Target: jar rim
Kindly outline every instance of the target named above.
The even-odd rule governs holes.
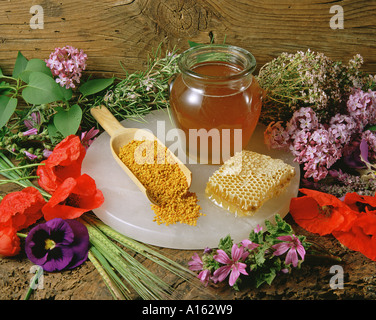
[[[178,66],[181,72],[189,75],[197,79],[220,80],[235,80],[246,76],[252,74],[256,67],[256,59],[251,53],[244,49],[240,47],[231,45],[221,44],[201,44],[190,48],[183,52],[180,56],[178,60]],[[220,56],[221,53],[226,54],[230,57],[231,56],[234,58],[241,58],[245,63],[241,67],[243,68],[238,72],[231,75],[222,76],[206,75],[201,73],[195,72],[192,68],[193,66],[198,64],[199,62],[194,63],[193,65],[189,65],[190,59],[191,60],[200,55],[204,58],[204,56],[209,54],[214,55],[216,54]],[[219,60],[208,59],[201,62],[210,61],[221,61]]]

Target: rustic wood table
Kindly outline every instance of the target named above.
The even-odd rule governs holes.
[[[162,51],[177,48],[181,51],[188,48],[188,40],[200,43],[227,43],[242,47],[253,53],[258,63],[258,68],[283,52],[294,52],[309,49],[322,52],[333,59],[346,62],[359,52],[364,58],[366,71],[374,74],[376,69],[375,22],[375,1],[338,1],[332,2],[317,0],[285,1],[189,0],[143,0],[105,1],[73,0],[58,1],[52,0],[40,1],[40,6],[25,0],[0,2],[0,65],[4,74],[11,74],[19,50],[29,59],[36,58],[45,59],[55,47],[72,45],[84,50],[89,55],[86,73],[101,77],[124,76],[119,60],[128,72],[144,69],[147,62],[147,55],[163,41]],[[298,227],[289,215],[285,217],[298,234],[303,234],[320,244],[342,259],[341,263],[316,259],[304,262],[300,270],[294,270],[292,274],[280,276],[270,285],[264,285],[257,289],[245,288],[236,292],[223,283],[206,287],[183,282],[173,275],[155,271],[176,289],[177,298],[194,300],[209,299],[215,300],[228,299],[376,299],[376,264],[359,253],[345,249],[331,236],[319,237],[308,233]],[[71,300],[85,299],[90,300],[108,300],[113,299],[92,263],[88,261],[74,270],[44,274],[44,288],[35,290],[30,299]],[[31,279],[31,262],[22,254],[16,257],[0,259],[0,300],[23,299]],[[344,284],[342,289],[334,289],[329,285],[334,274],[330,271],[333,264],[338,264],[343,268]],[[194,252],[161,248],[162,252],[182,264],[186,264]],[[1,195],[16,189],[10,185],[0,186]]]
[[[287,215],[285,219],[290,223],[297,234],[303,234],[310,240],[322,245],[334,255],[341,258],[341,262],[314,257],[308,257],[299,269],[293,270],[291,274],[278,276],[271,285],[265,284],[258,288],[243,286],[240,291],[235,291],[224,283],[204,287],[199,281],[186,282],[174,275],[163,270],[158,270],[150,261],[143,259],[142,263],[149,268],[175,289],[173,299],[182,300],[306,300],[359,299],[376,300],[376,263],[367,258],[360,253],[346,249],[332,236],[318,236],[307,232],[295,224],[291,216]],[[75,269],[67,271],[52,273],[43,273],[43,287],[34,291],[29,300],[112,300],[112,297],[101,277],[91,262],[89,260]],[[23,253],[15,257],[0,259],[0,300],[23,300],[29,287],[32,275],[31,270],[33,265]],[[185,266],[195,251],[158,248],[165,255]],[[0,188],[1,195],[19,189],[8,183]],[[343,289],[339,285],[338,276],[343,275]],[[139,298],[135,293],[133,299]]]

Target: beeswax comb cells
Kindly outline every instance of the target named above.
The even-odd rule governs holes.
[[[281,194],[288,185],[295,174],[295,169],[291,166],[279,159],[274,159],[269,156],[250,151],[244,150],[237,153],[229,159],[210,177],[205,190],[206,194],[213,202],[235,214],[241,216],[252,216],[268,200]]]

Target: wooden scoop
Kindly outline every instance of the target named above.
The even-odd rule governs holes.
[[[161,147],[165,147],[152,133],[146,130],[135,128],[124,128],[121,124],[106,107],[102,106],[91,108],[90,112],[102,127],[111,137],[110,141],[111,151],[114,158],[120,166],[136,185],[147,197],[152,203],[158,205],[158,203],[151,197],[149,192],[126,165],[121,161],[118,155],[121,148],[133,140],[157,140]],[[179,166],[187,180],[188,188],[190,187],[192,179],[192,172],[170,151],[171,156]]]

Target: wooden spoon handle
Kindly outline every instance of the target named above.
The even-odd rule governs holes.
[[[93,116],[107,133],[112,137],[115,133],[116,132],[120,130],[124,130],[124,128],[121,124],[105,106],[101,105],[101,106],[94,107],[90,109],[90,111]]]

